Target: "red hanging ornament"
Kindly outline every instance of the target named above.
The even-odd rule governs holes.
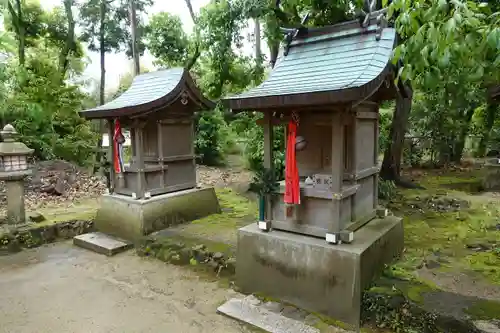
[[[285,168],[285,191],[284,200],[285,204],[292,205],[296,205],[300,204],[300,194],[299,175],[296,160],[296,149],[295,149],[297,133],[298,123],[297,119],[291,119],[288,124],[288,131]],[[289,216],[291,212],[291,209],[287,209],[287,216]]]

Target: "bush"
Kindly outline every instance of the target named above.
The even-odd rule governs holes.
[[[249,169],[255,172],[261,172],[264,168],[263,164],[264,148],[264,138],[262,126],[259,126],[253,122],[255,124],[246,130],[244,135],[245,139],[244,156]],[[273,165],[277,179],[284,179],[285,158],[284,129],[281,127],[274,127],[274,140],[273,144],[274,158]]]
[[[379,124],[379,151],[381,152],[385,151],[389,141],[390,129],[392,121],[392,112],[389,111],[385,109],[381,109],[380,113]]]
[[[228,143],[226,142],[228,129],[220,108],[217,108],[212,111],[205,111],[198,114],[198,118],[196,121],[196,130],[195,149],[198,163],[208,165],[219,165],[223,163],[224,159],[224,146]]]
[[[84,165],[90,160],[97,142],[97,133],[93,132],[89,123],[80,117],[77,112],[81,109],[85,95],[80,91],[78,86],[63,83],[53,73],[57,73],[57,69],[50,63],[35,59],[31,59],[26,70],[22,70],[16,67],[8,69],[10,75],[1,84],[6,87],[1,115],[2,126],[9,123],[15,127],[19,134],[19,140],[23,142],[29,147],[34,149],[34,158],[42,160],[58,158]]]
[[[397,189],[395,184],[393,181],[383,180],[379,178],[378,183],[378,198],[382,200],[388,200],[395,196],[396,194],[396,189]]]

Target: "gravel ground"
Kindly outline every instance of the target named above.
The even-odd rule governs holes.
[[[216,308],[226,300],[237,295],[234,291],[222,289],[216,283],[204,281],[188,269],[169,265],[158,261],[139,258],[132,252],[123,253],[110,258],[81,249],[73,247],[70,242],[63,242],[0,258],[0,332],[11,333],[78,333],[121,333],[172,332],[195,333],[222,332],[226,333],[251,332],[246,326],[216,313]]]

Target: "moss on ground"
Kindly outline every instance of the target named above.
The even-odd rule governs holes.
[[[476,319],[487,320],[496,319],[500,319],[500,303],[492,301],[486,300],[482,300],[476,302],[476,303],[467,309],[466,308],[466,313],[468,313],[472,318]]]
[[[239,194],[231,188],[216,189],[217,194],[221,208],[221,213],[217,214],[213,214],[185,225],[179,227],[181,234],[187,237],[210,240],[236,245],[237,235],[237,229],[243,226],[256,221],[258,213],[257,203]]]
[[[405,252],[403,258],[397,263],[392,266],[394,276],[406,279],[415,279],[414,271],[422,266],[429,257],[437,258],[442,269],[473,271],[478,273],[493,283],[500,285],[500,233],[497,229],[500,212],[500,199],[486,195],[475,195],[468,191],[472,185],[480,182],[481,171],[473,170],[469,172],[453,171],[446,173],[428,172],[415,180],[426,189],[400,190],[397,195],[388,205],[395,214],[404,218],[405,241]],[[417,209],[410,206],[413,201],[430,196],[446,196],[468,201],[471,206],[455,211],[441,212],[428,209]],[[474,243],[489,244],[490,248],[479,253],[466,247]]]

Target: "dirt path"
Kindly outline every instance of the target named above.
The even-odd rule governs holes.
[[[121,254],[111,258],[73,247],[71,243],[64,242],[0,258],[0,332],[11,333],[46,333],[78,333],[112,333],[181,332],[186,333],[197,332],[250,332],[249,329],[234,321],[216,313],[216,307],[236,294],[230,290],[221,289],[217,284],[201,280],[189,270],[165,264],[158,261],[139,258],[132,252]]]

